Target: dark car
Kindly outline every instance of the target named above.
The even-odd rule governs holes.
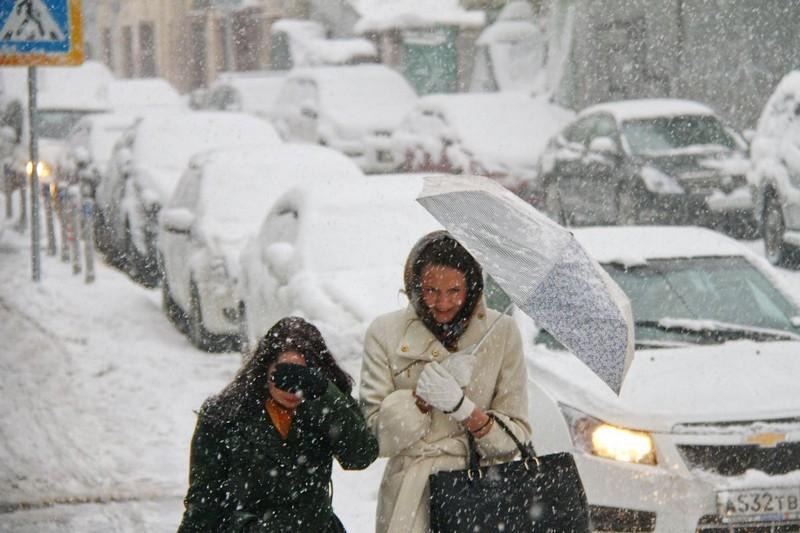
[[[606,103],[587,108],[549,142],[540,160],[539,186],[544,209],[559,221],[578,225],[597,224],[683,223],[713,225],[723,222],[729,227],[752,228],[753,206],[746,174],[749,167],[745,143],[735,131],[724,125],[711,109],[696,102],[681,100],[648,99]]]

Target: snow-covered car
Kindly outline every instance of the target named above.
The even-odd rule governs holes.
[[[520,316],[529,370],[529,399],[533,444],[538,454],[566,451],[574,453],[590,506],[594,531],[712,532],[717,531],[796,531],[800,524],[800,397],[797,393],[797,377],[800,373],[800,311],[797,301],[767,261],[725,236],[702,227],[589,227],[573,230],[577,240],[598,260],[631,300],[636,326],[636,352],[618,397],[578,359],[562,351],[544,331],[538,333],[530,320]]]
[[[704,225],[724,223],[742,231],[753,222],[753,203],[747,177],[749,165],[745,143],[741,136],[722,122],[709,107],[693,101],[660,99],[644,99],[606,103],[589,107],[579,113],[575,120],[549,141],[541,156],[539,185],[544,209],[556,219],[574,224],[620,223],[687,223]]]
[[[535,179],[537,160],[548,139],[572,119],[575,114],[540,98],[533,98],[522,92],[435,94],[419,98],[400,126],[395,130],[392,139],[395,160],[402,164],[402,171],[409,172],[429,171],[453,173],[468,173],[491,177],[509,189],[518,191],[525,182]]]
[[[140,116],[135,125],[125,132],[115,144],[111,157],[106,178],[100,182],[96,190],[95,235],[98,247],[112,263],[127,271],[131,277],[147,286],[154,286],[159,280],[156,242],[159,211],[170,197],[178,180],[194,154],[212,149],[246,144],[263,146],[266,151],[282,142],[269,123],[246,114],[203,111],[167,112],[152,111]]]
[[[140,78],[138,79],[130,79],[114,80],[108,84],[109,97],[112,107],[115,111],[128,112],[135,112],[155,108],[163,110],[174,110],[187,108],[186,104],[176,89],[166,80],[162,78]]]
[[[7,178],[24,182],[25,175],[32,174],[32,165],[29,160],[29,139],[32,131],[37,135],[39,160],[37,171],[41,183],[57,182],[56,168],[65,144],[65,139],[76,123],[86,115],[109,111],[111,107],[108,86],[113,80],[113,75],[104,64],[94,61],[87,61],[81,65],[74,67],[37,67],[37,109],[33,128],[29,123],[28,105],[27,68],[17,67],[6,67],[0,70],[0,104],[3,110],[3,125],[9,127],[13,134]]]
[[[285,77],[285,72],[275,71],[257,71],[255,72],[240,72],[222,73],[211,86],[205,96],[204,107],[208,109],[223,111],[240,111],[252,114],[260,118],[271,121],[273,117],[273,111],[277,97],[282,87]]]
[[[250,345],[281,317],[291,314],[303,316],[319,327],[333,352],[348,364],[352,375],[358,375],[364,334],[374,316],[403,306],[407,300],[402,294],[402,266],[411,248],[419,237],[441,227],[415,199],[423,185],[419,176],[393,175],[368,180],[358,187],[325,186],[292,189],[276,202],[264,221],[258,234],[248,243],[241,256],[242,277],[239,289],[245,308],[246,336]]]
[[[58,175],[64,178],[67,182],[74,183],[79,174],[86,179],[91,187],[90,193],[94,194],[96,188],[106,174],[114,144],[126,130],[133,126],[136,120],[136,115],[123,112],[92,113],[80,119],[70,132],[65,141],[66,146],[61,152],[56,171]]]
[[[750,178],[756,190],[756,211],[765,245],[767,259],[775,265],[786,265],[793,262],[800,249],[800,71],[793,71],[786,75],[779,83],[763,109],[751,147],[752,170]]]
[[[356,165],[342,154],[323,147],[288,144],[266,148],[262,146],[219,149],[194,156],[160,215],[158,245],[161,257],[163,306],[166,314],[180,328],[186,330],[192,343],[202,349],[230,349],[238,345],[240,308],[236,292],[236,285],[239,278],[239,253],[246,240],[255,233],[275,200],[292,186],[314,187],[316,183],[345,188],[357,188],[365,177]]]
[[[398,167],[391,150],[391,136],[415,101],[416,94],[403,76],[384,65],[364,65],[296,68],[289,73],[276,102],[273,114],[276,127],[285,140],[322,144],[343,152],[367,172],[388,172]]]

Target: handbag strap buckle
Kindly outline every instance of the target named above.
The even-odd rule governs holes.
[[[531,463],[535,463],[535,467],[537,470],[540,466],[540,460],[534,455],[531,456],[526,458],[525,458],[523,462],[525,469],[529,471],[531,470]]]
[[[473,481],[476,476],[478,480],[483,478],[483,472],[479,469],[471,470],[473,469],[468,469],[467,472],[467,476],[470,481]]]

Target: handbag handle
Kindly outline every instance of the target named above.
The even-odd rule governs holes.
[[[492,413],[488,413],[488,416],[496,422],[506,434],[510,437],[517,447],[521,455],[527,464],[528,461],[535,462],[538,466],[539,460],[530,451],[525,445],[524,446],[503,421]],[[478,471],[480,458],[476,448],[474,436],[468,431],[466,431],[468,441],[469,453],[470,471]]]

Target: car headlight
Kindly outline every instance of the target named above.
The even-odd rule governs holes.
[[[645,186],[649,191],[660,194],[683,194],[685,191],[675,178],[652,166],[646,165],[641,169],[640,174]]]
[[[561,409],[566,419],[574,446],[579,450],[600,457],[624,462],[653,465],[657,464],[654,445],[651,435],[646,432],[628,429],[612,425],[573,408],[562,405]]]
[[[41,182],[46,183],[50,182],[53,174],[53,170],[51,166],[46,162],[40,160],[37,164],[36,168],[38,177]],[[25,168],[26,173],[29,179],[31,178],[33,171],[33,161],[28,161]]]

